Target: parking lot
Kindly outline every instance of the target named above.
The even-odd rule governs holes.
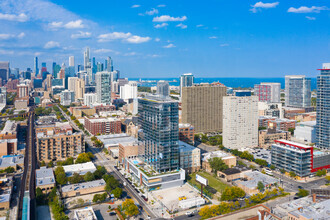
[[[188,184],[184,184],[183,186],[160,190],[155,191],[151,192],[152,196],[157,200],[162,202],[165,207],[169,210],[180,210],[179,206],[179,197],[186,197],[186,199],[199,198],[200,196],[199,192],[192,187]]]
[[[252,149],[251,148],[250,153],[252,153],[255,159],[261,159],[266,160],[268,164],[271,164],[271,151],[269,150],[257,148],[258,149]]]

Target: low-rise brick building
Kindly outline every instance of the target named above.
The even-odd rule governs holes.
[[[121,133],[121,122],[119,119],[115,118],[91,118],[85,117],[84,120],[84,125],[87,130],[92,134],[94,135],[101,134],[117,134]]]
[[[192,144],[194,143],[194,138],[195,130],[193,126],[190,124],[186,123],[184,124],[179,124],[179,140],[180,140],[187,143]]]

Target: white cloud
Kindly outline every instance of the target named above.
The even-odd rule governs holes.
[[[124,56],[132,56],[139,55],[135,52],[128,52],[130,53],[125,53]]]
[[[177,25],[176,26],[176,27],[180,27],[182,29],[186,29],[187,27],[188,26],[181,23]]]
[[[136,35],[132,35],[130,32],[126,33],[122,32],[112,32],[114,33],[102,34],[97,37],[99,38],[98,42],[106,42],[116,40],[122,40],[125,42],[139,44],[137,43],[142,43],[150,41],[152,39],[149,37],[141,37]]]
[[[3,55],[13,55],[14,53],[14,51],[10,50],[0,50],[0,54]]]
[[[132,36],[126,39],[126,40],[128,43],[132,43],[137,44],[147,42],[151,40],[151,38],[149,37],[142,37],[135,35],[133,36]]]
[[[153,8],[149,11],[146,11],[145,14],[150,15],[158,14],[159,12],[157,9]]]
[[[138,8],[142,6],[140,5],[134,4],[136,5],[132,5],[131,8]]]
[[[100,54],[101,53],[107,53],[114,52],[114,51],[110,49],[106,49],[103,48],[95,50],[92,52]]]
[[[48,42],[44,45],[45,50],[46,49],[48,49],[59,48],[60,46],[59,42],[51,41],[50,41]]]
[[[17,39],[22,39],[25,35],[24,31],[23,33],[22,31],[21,33],[17,35],[13,34],[0,34],[0,40],[4,40]]]
[[[27,15],[23,13],[19,14],[20,15],[10,14],[6,14],[0,13],[0,20],[16,21],[21,22],[26,22],[28,19]]]
[[[316,18],[314,17],[307,16],[305,17],[309,20],[316,20]]]
[[[164,48],[172,48],[177,47],[175,45],[171,43],[172,44],[169,44],[165,46],[162,47]]]
[[[249,10],[252,11],[254,13],[255,13],[259,10],[257,9],[262,9],[262,8],[266,9],[271,8],[275,8],[278,4],[279,6],[279,2],[268,3],[264,3],[260,1],[261,2],[258,2],[253,5],[252,4],[252,9]]]
[[[153,27],[157,28],[161,28],[166,27],[169,25],[166,23],[160,23],[162,24],[158,24]]]
[[[198,24],[200,25],[196,25],[197,28],[205,26],[202,24]]]
[[[330,9],[324,6],[320,7],[314,6],[310,7],[302,6],[298,8],[290,7],[288,10],[288,12],[297,13],[320,13],[320,11],[324,10],[328,10]]]
[[[83,22],[80,18],[79,20],[71,21],[67,23],[59,22],[51,22],[49,25],[50,27],[55,29],[60,28],[73,29],[84,28]]]
[[[230,45],[225,43],[224,44],[220,44],[220,47],[228,47]]]
[[[215,36],[210,36],[209,39],[217,39],[219,37]]]
[[[92,33],[91,32],[87,32],[79,31],[79,33],[73,34],[71,36],[72,39],[87,39],[91,38]]]
[[[188,18],[186,16],[178,17],[172,17],[168,15],[161,15],[163,16],[155,17],[153,18],[153,22],[163,22],[178,21],[184,21]]]
[[[161,7],[166,7],[166,5],[164,4],[159,4],[161,5],[156,6],[160,8]]]
[[[155,38],[155,41],[158,42],[160,41],[160,38]]]

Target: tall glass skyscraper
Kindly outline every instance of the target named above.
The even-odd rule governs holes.
[[[330,63],[324,63],[322,69],[318,69],[321,71],[321,75],[317,77],[317,110],[316,127],[316,131],[317,145],[322,148],[329,149],[330,149]]]
[[[35,75],[39,74],[38,61],[38,57],[35,57],[34,60],[34,69]]]
[[[290,76],[285,76],[285,105],[289,107],[310,107],[311,105],[311,79],[307,78],[303,75],[288,75]]]
[[[95,77],[96,87],[97,102],[99,103],[103,103],[108,105],[111,104],[111,86],[110,73],[105,71],[101,72],[96,73]]]
[[[144,143],[144,158],[145,162],[152,166],[155,171],[160,172],[165,172],[179,169],[179,147],[178,143],[179,141],[179,121],[178,102],[172,101],[169,97],[159,96],[148,96],[139,100],[138,111],[139,119],[139,123],[143,131],[143,132],[139,134],[139,140]]]
[[[182,88],[185,87],[189,87],[193,85],[194,81],[194,77],[192,73],[188,73],[181,75],[180,80],[180,94],[182,94]]]
[[[170,94],[169,83],[167,81],[161,80],[157,82],[157,94],[163,96],[169,96]]]

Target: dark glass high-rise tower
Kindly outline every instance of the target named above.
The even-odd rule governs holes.
[[[144,158],[145,162],[152,166],[155,171],[160,172],[165,172],[179,169],[179,147],[178,143],[179,139],[179,120],[178,103],[173,101],[169,97],[157,96],[148,96],[139,100],[138,112],[139,118],[139,123],[143,131],[139,136],[139,140],[144,143]]]
[[[316,127],[316,131],[317,145],[322,148],[329,149],[330,149],[330,63],[324,63],[322,69],[320,69],[321,73],[321,75],[317,77],[317,110]]]

